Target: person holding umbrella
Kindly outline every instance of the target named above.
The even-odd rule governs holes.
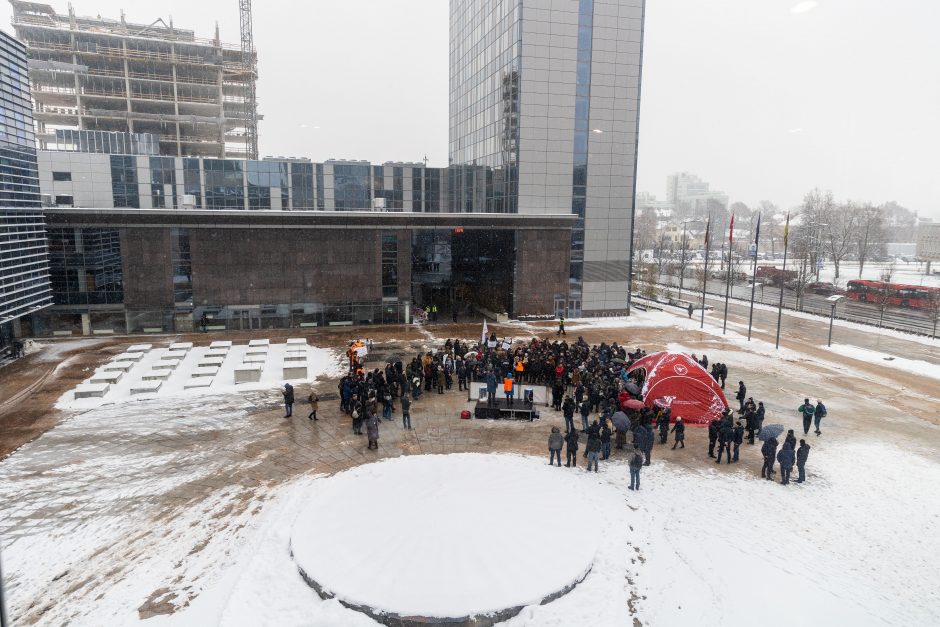
[[[626,442],[626,433],[630,430],[631,426],[630,420],[626,414],[621,410],[617,410],[613,415],[611,419],[616,433],[616,442],[615,447],[618,449],[623,449]]]
[[[685,427],[683,421],[681,417],[677,417],[676,423],[670,431],[675,433],[675,440],[673,445],[672,450],[675,450],[677,445],[681,444],[680,448],[684,448],[684,431]]]

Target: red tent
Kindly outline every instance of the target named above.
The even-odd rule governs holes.
[[[702,366],[688,355],[679,353],[658,352],[644,357],[630,366],[628,372],[642,368],[646,370],[646,377],[642,391],[646,407],[653,407],[654,402],[671,407],[671,418],[682,417],[687,424],[707,424],[711,419],[719,418],[728,405],[727,401],[720,386]]]

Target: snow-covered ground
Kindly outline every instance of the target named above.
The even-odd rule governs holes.
[[[890,355],[880,352],[854,346],[839,344],[834,344],[830,347],[821,346],[820,348],[845,356],[875,364],[885,368],[890,368],[917,375],[940,379],[940,368],[937,364]]]

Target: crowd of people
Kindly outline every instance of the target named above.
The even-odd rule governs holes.
[[[538,385],[550,388],[551,406],[564,417],[564,429],[552,427],[548,439],[549,463],[560,467],[565,449],[565,467],[576,468],[580,450],[588,471],[598,472],[599,462],[610,459],[612,450],[622,450],[630,466],[631,489],[639,490],[641,468],[650,464],[656,438],[664,446],[673,434],[672,450],[685,448],[685,422],[678,416],[673,420],[670,408],[641,404],[645,372],[642,368],[630,373],[628,367],[646,354],[640,349],[631,352],[614,342],[589,345],[581,336],[573,342],[533,338],[524,342],[498,341],[494,333],[485,341],[471,343],[449,338],[441,346],[405,361],[395,358],[378,368],[366,369],[364,356],[350,346],[348,374],[341,378],[338,387],[341,411],[350,417],[353,434],[367,435],[369,449],[377,449],[381,421],[391,422],[398,404],[401,409],[402,429],[411,430],[411,406],[425,394],[444,394],[454,389],[463,393],[474,382],[485,382],[490,403],[500,386],[511,405],[518,385]],[[708,456],[717,463],[739,463],[741,444],[754,445],[757,438],[764,440],[761,450],[764,460],[761,477],[772,480],[775,463],[780,465],[782,484],[788,484],[794,465],[798,471],[796,482],[803,483],[810,446],[802,439],[798,445],[791,429],[781,449],[775,437],[761,438],[765,415],[764,403],[748,396],[745,383],[740,380],[736,396],[738,419],[730,407],[708,425]],[[814,425],[817,436],[827,409],[821,401],[812,405],[807,397],[798,410],[803,419],[804,434]],[[712,362],[710,373],[722,388],[729,371],[726,364]],[[319,397],[311,392],[309,420],[317,420]],[[287,384],[284,391],[287,416],[292,415],[293,389]],[[692,357],[708,371],[708,356]]]

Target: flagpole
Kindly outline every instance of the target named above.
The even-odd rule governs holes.
[[[732,269],[733,243],[733,236],[734,214],[732,213],[729,232],[729,260],[727,268],[726,287],[724,314],[723,335],[726,334],[727,324],[728,307],[729,301]]]
[[[756,287],[756,270],[759,246],[759,235],[761,219],[761,214],[759,213],[757,226],[756,230],[755,241],[754,259],[752,269],[752,276],[751,280],[752,284],[752,291],[751,296],[748,329],[748,341],[751,341],[753,315]]]
[[[703,276],[701,311],[701,324],[700,328],[704,329],[705,302],[708,273],[707,272],[710,246],[710,216],[709,214],[707,221],[705,237],[705,260]]]
[[[781,283],[779,286],[780,293],[778,307],[778,316],[776,334],[776,341],[775,348],[779,350],[779,344],[782,316],[783,294],[783,289],[782,278],[785,274],[788,248],[789,213],[788,212],[784,232],[784,254],[783,265],[781,275]]]

